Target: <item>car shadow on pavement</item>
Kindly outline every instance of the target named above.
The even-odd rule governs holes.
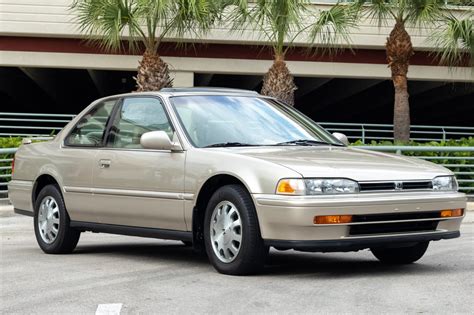
[[[428,260],[424,263],[422,258],[419,263],[399,266],[395,265],[385,265],[379,262],[374,258],[357,256],[350,253],[325,254],[321,253],[304,253],[293,251],[278,251],[272,250],[268,258],[261,276],[315,276],[319,278],[352,277],[374,277],[390,275],[400,275],[412,272],[421,273],[437,273],[447,271],[449,266],[434,264]],[[136,259],[140,261],[173,263],[178,268],[187,268],[191,265],[195,267],[210,267],[207,257],[196,252],[191,248],[174,242],[168,244],[156,243],[143,244],[131,243],[79,245],[72,255],[89,255],[112,256],[117,259],[124,258]]]
[[[448,266],[438,265],[431,263],[423,263],[423,258],[417,263],[406,265],[392,265],[382,264],[374,258],[370,257],[351,256],[352,252],[346,253],[331,254],[319,253],[302,253],[293,251],[283,252],[273,251],[267,261],[264,274],[284,276],[291,275],[305,275],[303,276],[313,275],[319,278],[350,277],[355,276],[374,277],[390,275],[399,275],[411,272],[422,273],[437,273],[449,270]]]
[[[126,256],[129,257],[135,257],[141,261],[146,260],[151,260],[176,261],[177,265],[181,262],[201,264],[207,264],[207,257],[196,253],[191,247],[175,242],[171,242],[168,244],[157,244],[151,243],[147,244],[125,243],[105,244],[83,245],[79,245],[73,253],[73,255],[87,255],[91,254],[104,255],[112,255],[118,258]]]

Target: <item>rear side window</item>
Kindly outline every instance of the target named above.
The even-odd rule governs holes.
[[[155,98],[143,97],[135,97],[125,99],[116,114],[109,133],[107,141],[107,147],[120,148],[141,149],[140,138],[144,133],[152,131],[165,131],[171,139],[173,135],[173,130],[169,121],[168,117],[161,101]]]
[[[102,145],[108,119],[117,100],[112,100],[110,101],[106,101],[101,103],[96,106],[80,120],[65,140],[65,144],[71,146],[78,146],[97,147]]]

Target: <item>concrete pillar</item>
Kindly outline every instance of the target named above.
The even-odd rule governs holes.
[[[194,85],[194,72],[182,71],[173,71],[175,72],[171,72],[171,76],[173,79],[173,87],[193,87]]]

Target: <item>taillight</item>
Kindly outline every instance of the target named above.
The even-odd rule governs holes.
[[[15,155],[12,160],[11,169],[11,174],[13,177],[15,162]]]

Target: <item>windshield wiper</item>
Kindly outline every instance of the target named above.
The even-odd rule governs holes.
[[[248,146],[256,146],[255,144],[251,144],[236,142],[226,142],[222,143],[218,143],[205,146],[204,147],[204,148],[217,147],[231,147]]]
[[[339,144],[334,144],[322,141],[313,140],[301,139],[297,139],[299,140],[294,140],[283,142],[281,142],[274,145],[276,146],[295,145],[307,146],[326,145],[337,145]]]

